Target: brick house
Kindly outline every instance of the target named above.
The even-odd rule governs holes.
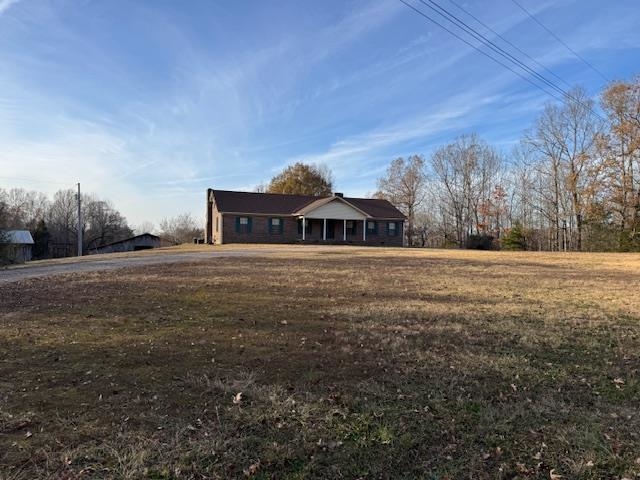
[[[403,246],[405,216],[388,201],[380,199],[346,198],[339,193],[324,197],[297,195],[241,192],[207,189],[205,242],[218,244],[229,243],[337,243],[369,245]]]

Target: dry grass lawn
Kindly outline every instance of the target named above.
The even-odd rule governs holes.
[[[556,254],[349,248],[306,249],[298,246],[270,256],[226,258],[25,280],[0,286],[0,478],[4,480],[44,478],[85,479],[119,478],[394,479],[504,479],[527,478],[640,479],[640,257],[636,255]]]

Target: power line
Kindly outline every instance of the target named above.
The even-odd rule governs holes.
[[[572,86],[562,78],[556,74],[533,57],[524,51],[516,45],[503,36],[470,12],[461,6],[460,4],[453,0],[448,1],[455,6],[460,10],[472,18],[481,25],[527,58],[534,63],[557,79],[563,83],[568,87]]]
[[[596,115],[602,118],[592,107],[576,98],[556,84],[534,70],[517,58],[497,45],[492,41],[464,22],[433,0],[427,0],[432,4],[444,13],[444,14],[429,5],[423,0],[418,0],[423,4],[434,11],[447,20],[468,33],[495,52],[504,58],[510,61],[518,67],[534,76],[534,77],[543,82],[565,97],[590,110]]]
[[[555,90],[562,95],[570,97],[570,95],[555,84],[547,79],[502,48],[457,17],[441,6],[433,0],[428,0],[430,4],[435,5],[435,8],[424,1],[426,0],[419,0],[422,4],[461,29],[502,57],[511,62],[517,67],[525,71]]]
[[[508,65],[502,62],[498,59],[485,52],[475,45],[440,23],[404,0],[398,0],[403,4],[421,16],[438,26],[452,35],[478,52],[502,66],[521,78],[533,86],[541,90],[557,100],[562,102],[562,98],[555,95],[554,93],[550,92],[540,85],[534,82],[519,72],[515,70]]]
[[[600,114],[594,110],[592,106],[583,102],[569,93],[553,82],[536,71],[508,52],[440,5],[432,0],[427,0],[436,7],[427,4],[425,0],[418,0],[424,5],[436,13],[440,16],[480,42],[492,51],[513,64],[518,68],[528,73],[541,82],[563,96],[559,98],[548,90],[537,83],[524,76],[499,60],[485,52],[461,37],[432,18],[422,11],[409,4],[403,0],[399,0],[403,3],[422,16],[446,30],[446,31],[484,55],[488,57],[522,78],[532,85],[551,96],[557,100],[561,101],[565,98],[572,100],[583,107],[588,109],[597,116],[602,118]]]
[[[547,32],[577,58],[595,72],[603,79],[607,82],[611,81],[604,75],[604,74],[579,54],[560,38],[551,30],[526,9],[516,0],[511,1],[516,5],[534,21]]]

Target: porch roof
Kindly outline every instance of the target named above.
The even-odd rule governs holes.
[[[321,198],[311,203],[294,213],[294,215],[303,216],[307,218],[328,218],[335,219],[362,220],[371,216],[368,213],[356,207],[343,198],[337,197],[331,197]]]

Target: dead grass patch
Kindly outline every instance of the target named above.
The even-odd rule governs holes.
[[[0,478],[166,478],[548,478],[551,469],[567,478],[640,478],[640,386],[639,379],[640,261],[634,255],[580,255],[406,250],[338,247],[331,249],[292,247],[264,257],[218,258],[194,262],[28,280],[0,285]]]

